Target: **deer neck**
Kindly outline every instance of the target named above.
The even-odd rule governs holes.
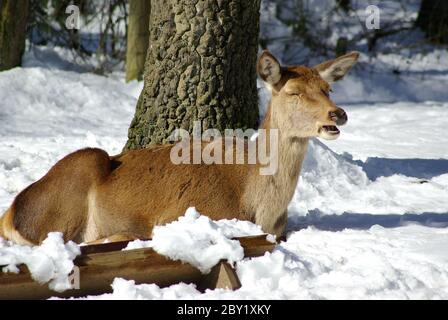
[[[278,135],[278,143],[270,143],[269,138],[267,144],[268,154],[272,156],[277,156],[278,162],[278,169],[272,175],[260,175],[260,165],[252,169],[250,176],[248,188],[250,194],[254,197],[252,202],[256,220],[263,221],[267,219],[276,219],[281,215],[285,213],[288,205],[292,198],[297,184],[305,154],[306,154],[309,138],[290,137],[285,134],[279,126],[271,107],[270,106],[260,129],[265,129],[266,137],[270,137],[270,130],[276,130]],[[260,215],[268,215],[268,218]]]

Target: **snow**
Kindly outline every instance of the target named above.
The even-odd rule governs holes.
[[[84,299],[93,300],[152,300],[156,299],[163,300],[186,299],[191,299],[201,297],[200,292],[196,290],[195,286],[183,283],[177,284],[170,287],[161,289],[156,284],[144,284],[136,285],[134,280],[127,280],[120,278],[115,278],[112,284],[113,292],[112,294],[107,294],[95,296],[88,296]]]
[[[215,222],[205,216],[201,216],[199,212],[194,208],[189,208],[184,215],[177,220],[164,226],[156,226],[153,230],[152,239],[148,241],[137,240],[130,242],[124,250],[127,250],[150,247],[160,254],[164,255],[174,260],[179,260],[189,263],[197,268],[204,274],[209,273],[212,267],[216,265],[220,260],[226,260],[232,265],[236,262],[244,259],[244,251],[238,240],[232,240],[232,238],[246,236],[264,234],[260,227],[252,223],[246,221],[228,220],[220,220]]]
[[[448,299],[448,252],[446,248],[448,241],[448,228],[436,229],[415,225],[411,225],[399,228],[387,229],[377,225],[365,230],[347,230],[336,232],[320,231],[312,227],[296,232],[289,236],[288,240],[277,246],[273,253],[267,253],[262,257],[247,259],[237,263],[237,272],[243,287],[235,291],[223,289],[211,290],[201,293],[194,286],[181,283],[167,288],[160,288],[153,284],[136,285],[134,281],[128,281],[124,279],[115,279],[112,285],[113,293],[87,298],[92,299],[289,299]]]
[[[447,141],[446,132],[446,120],[441,115],[448,107],[448,102],[425,101],[424,103],[406,102],[399,102],[386,104],[378,103],[373,106],[363,104],[342,106],[349,115],[349,120],[342,130],[341,140],[325,142],[329,147],[338,153],[346,152],[352,155],[354,159],[364,161],[368,158],[411,159],[448,159],[448,149],[442,146]],[[448,162],[445,162],[446,169]]]
[[[351,155],[338,155],[322,143],[317,140],[311,142],[305,160],[297,189],[293,199],[289,206],[290,217],[303,216],[312,211],[318,210],[324,214],[360,213],[379,214],[398,214],[431,212],[436,213],[448,213],[448,160],[431,161],[425,165],[423,160],[415,159],[410,159],[397,162],[392,159],[384,158],[369,159],[365,162],[351,160]],[[434,167],[433,163],[438,163],[438,167]],[[418,168],[424,171],[418,173]]]
[[[0,267],[2,267],[2,272],[19,273],[18,265],[22,264],[26,265],[33,279],[41,284],[49,282],[49,288],[59,292],[72,288],[70,280],[68,276],[72,271],[74,266],[73,261],[80,252],[79,246],[71,241],[64,243],[63,234],[56,232],[48,233],[48,237],[44,240],[40,246],[26,246],[18,245],[0,238]]]

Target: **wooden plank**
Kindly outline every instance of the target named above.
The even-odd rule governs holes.
[[[264,255],[267,252],[272,252],[275,247],[276,243],[273,243],[266,240],[266,235],[260,235],[258,236],[252,236],[236,238],[240,243],[244,250],[245,257],[256,257]]]
[[[118,242],[114,242],[99,244],[95,244],[82,246],[80,247],[82,256],[83,255],[105,252],[116,251],[118,251],[123,249],[128,245],[129,241],[120,241]],[[146,238],[144,241],[147,240]]]
[[[234,239],[239,240],[241,244],[245,250],[245,257],[257,256],[267,251],[271,251],[275,245],[275,243],[268,242],[266,239],[266,235],[257,235],[255,236],[250,236],[234,238]],[[84,255],[96,253],[100,253],[121,250],[127,246],[130,241],[121,241],[119,242],[114,242],[99,244],[81,246],[81,254]],[[141,239],[144,241],[150,239]]]
[[[241,284],[239,279],[234,268],[226,261],[223,260],[214,267],[212,269],[210,273],[204,276],[198,285],[198,289],[202,291],[206,289],[214,289],[218,288],[223,289],[228,289],[235,290],[240,288]]]
[[[115,277],[134,280],[138,283],[154,283],[162,287],[181,282],[188,283],[196,283],[200,288],[204,281],[204,277],[199,270],[189,264],[171,260],[157,253],[150,248],[122,251],[128,241],[87,246],[81,248],[82,254],[73,261],[79,270],[80,278],[80,289],[66,291],[61,294],[48,289],[48,284],[41,285],[33,281],[26,267],[20,266],[20,274],[0,273],[0,299],[45,299],[53,296],[64,297],[76,297],[111,292],[111,283]],[[262,255],[273,250],[275,244],[266,241],[266,235],[238,238],[244,250],[246,257],[253,257]],[[230,287],[235,286],[236,280],[231,277],[237,276],[226,266],[222,267],[222,262],[215,269],[222,283],[231,282]],[[226,280],[222,280],[224,276],[229,278]],[[220,285],[218,280],[214,285]]]
[[[190,265],[178,261],[174,261],[158,254],[151,249],[138,249],[127,251],[117,251],[79,256],[75,261],[75,265],[79,268],[80,280],[80,289],[67,291],[60,294],[48,289],[48,284],[40,285],[32,280],[27,268],[23,267],[20,274],[0,274],[0,299],[45,299],[53,296],[64,297],[75,297],[105,293],[112,290],[110,285],[115,277],[119,277],[127,279],[132,279],[139,283],[155,283],[161,286],[168,286],[178,282],[178,278],[187,283],[197,283],[202,277],[200,271]]]

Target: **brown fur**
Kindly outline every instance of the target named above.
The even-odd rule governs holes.
[[[147,149],[132,151],[111,158],[101,149],[86,149],[74,152],[61,160],[42,178],[21,192],[0,221],[0,235],[20,243],[40,243],[52,231],[62,231],[66,240],[92,241],[117,235],[114,239],[131,238],[150,238],[154,226],[173,221],[183,214],[188,207],[195,206],[199,211],[213,219],[234,218],[252,221],[261,225],[264,231],[281,236],[284,232],[287,219],[287,207],[294,193],[310,136],[319,136],[322,125],[336,125],[333,117],[329,116],[330,112],[343,113],[328,97],[329,84],[318,75],[327,70],[321,66],[321,70],[300,66],[282,68],[273,56],[265,52],[260,59],[258,67],[259,74],[272,88],[272,100],[262,127],[267,130],[279,129],[279,147],[269,151],[278,153],[279,162],[278,171],[273,175],[263,176],[259,174],[260,164],[228,165],[183,164],[175,165],[170,160],[171,145],[155,146]],[[334,67],[330,60],[326,68]]]

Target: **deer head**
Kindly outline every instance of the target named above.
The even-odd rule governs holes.
[[[276,58],[269,51],[264,51],[258,60],[257,69],[260,76],[268,85],[272,94],[268,117],[271,121],[271,125],[281,130],[282,134],[287,137],[299,137],[303,138],[320,137],[329,140],[335,139],[341,134],[337,127],[345,124],[348,118],[344,110],[336,106],[330,98],[331,84],[343,78],[356,62],[359,56],[358,52],[352,52],[332,60],[327,61],[311,68],[304,66],[291,66],[287,67],[281,66]]]

